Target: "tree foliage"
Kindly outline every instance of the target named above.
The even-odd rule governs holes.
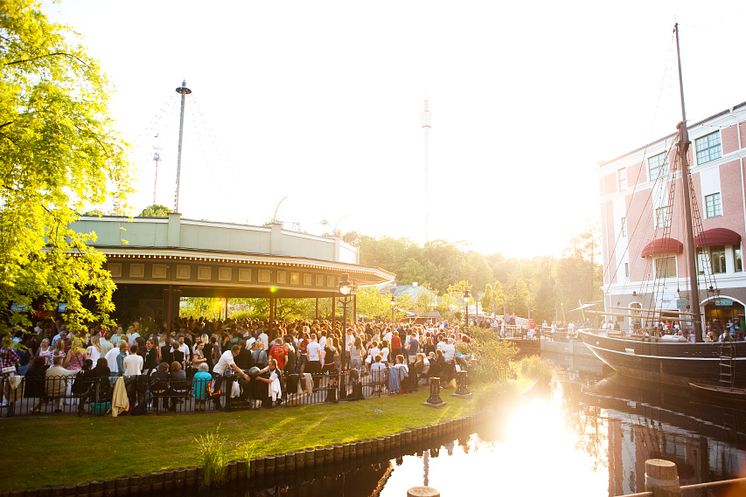
[[[463,310],[463,289],[469,287],[472,296],[470,304],[478,297],[484,313],[501,314],[505,311],[527,317],[530,309],[532,318],[540,320],[570,320],[576,318],[563,312],[578,306],[579,301],[586,302],[601,299],[601,275],[600,256],[597,252],[599,245],[593,237],[598,236],[591,228],[577,235],[562,257],[537,257],[529,259],[508,258],[499,253],[486,255],[473,251],[464,251],[454,244],[444,241],[432,241],[422,247],[406,239],[360,237],[360,256],[362,264],[381,267],[397,274],[398,283],[409,284],[415,281],[432,289],[439,294],[437,309],[442,315],[452,315]]]
[[[154,204],[147,207],[140,213],[138,217],[167,217],[171,211],[167,206],[160,204]]]
[[[107,108],[109,91],[97,64],[78,46],[72,45],[70,31],[62,26],[50,23],[33,0],[3,0],[0,10],[0,171],[0,327],[7,332],[8,325],[26,321],[23,314],[11,311],[11,303],[54,309],[59,301],[67,303],[66,321],[73,328],[82,326],[85,322],[104,318],[113,308],[111,298],[114,286],[109,273],[103,269],[104,256],[87,246],[93,235],[75,233],[69,226],[88,205],[98,205],[112,198],[122,205],[128,182],[122,142],[112,133]]]

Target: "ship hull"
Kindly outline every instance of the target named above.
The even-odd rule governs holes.
[[[704,342],[696,343],[661,342],[609,337],[582,330],[579,335],[588,348],[602,361],[621,375],[639,380],[688,387],[689,382],[715,384],[720,383],[721,361],[721,344]],[[732,362],[734,375],[734,387],[746,388],[746,342],[735,342],[735,356]]]

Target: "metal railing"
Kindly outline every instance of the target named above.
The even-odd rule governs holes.
[[[364,370],[349,370],[320,373],[282,374],[279,380],[280,391],[277,399],[271,401],[269,385],[257,379],[243,380],[233,375],[222,376],[214,374],[208,379],[148,376],[123,377],[131,414],[187,413],[191,412],[321,404],[343,400],[360,400],[389,393],[389,367],[377,374]],[[112,397],[119,376],[90,379],[80,375],[63,377],[4,377],[0,379],[5,407],[0,412],[0,416],[22,416],[40,414],[53,414],[104,415],[110,412]],[[417,388],[418,381],[408,378],[401,382],[401,391],[411,391]]]

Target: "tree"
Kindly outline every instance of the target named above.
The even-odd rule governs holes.
[[[75,233],[69,226],[88,205],[98,205],[112,198],[122,206],[129,183],[122,142],[112,131],[107,108],[109,91],[97,64],[78,46],[73,46],[69,30],[47,20],[34,0],[3,0],[0,12],[0,181],[0,333],[8,331],[10,325],[29,322],[25,315],[11,310],[13,303],[30,308],[56,309],[58,301],[68,304],[63,317],[71,329],[81,328],[86,322],[104,319],[113,308],[111,297],[115,287],[108,272],[103,268],[104,256],[86,244],[95,240],[95,235]]]
[[[138,217],[167,217],[171,211],[168,207],[161,204],[154,204],[147,207],[140,213]]]
[[[487,283],[481,301],[484,312],[488,314],[493,313],[497,315],[503,313],[503,309],[505,302],[505,296],[502,284],[500,281],[495,281],[493,284]]]

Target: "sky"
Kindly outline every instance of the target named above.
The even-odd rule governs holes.
[[[429,239],[444,239],[470,250],[514,256],[559,255],[573,235],[600,222],[598,161],[608,160],[674,131],[680,115],[672,26],[679,21],[687,115],[691,123],[745,101],[742,27],[746,1],[628,1],[389,1],[239,1],[64,0],[42,3],[49,18],[73,27],[90,54],[98,59],[112,86],[110,109],[117,129],[129,144],[135,191],[130,200],[132,215],[154,202],[174,206],[180,97],[174,90],[184,79],[193,93],[186,98],[179,210],[186,218],[262,225],[276,215],[287,227],[320,235],[335,228],[375,236],[407,237],[421,244],[425,239],[425,149],[421,115],[426,99],[433,115],[429,139]],[[154,151],[161,157],[155,182]]]

